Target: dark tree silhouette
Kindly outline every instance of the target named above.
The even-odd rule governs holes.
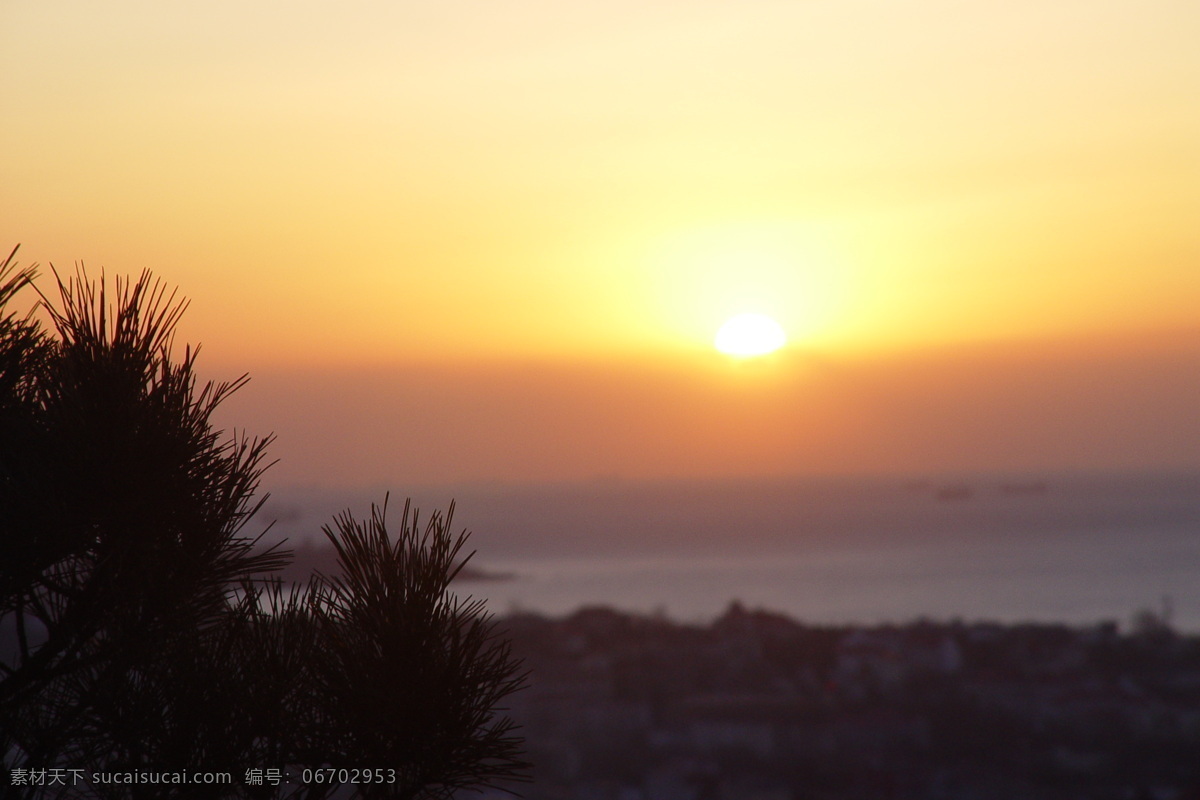
[[[322,752],[336,763],[395,764],[388,754],[407,753],[411,760],[398,766],[396,792],[403,795],[450,796],[455,789],[492,784],[498,778],[520,778],[524,765],[514,758],[514,724],[507,718],[495,718],[493,710],[502,699],[523,685],[507,642],[499,640],[481,601],[460,601],[449,593],[449,584],[468,560],[460,556],[468,534],[450,535],[453,503],[444,518],[435,512],[422,533],[416,511],[406,501],[395,541],[387,532],[385,508],[373,507],[370,519],[361,523],[345,512],[324,532],[337,550],[340,577],[318,577],[314,607],[320,636],[314,660],[318,719],[313,757]]]
[[[326,532],[338,549],[341,576],[316,576],[307,586],[290,587],[270,576],[287,562],[286,550],[260,547],[242,529],[266,498],[256,498],[270,438],[226,437],[211,424],[214,409],[247,380],[198,385],[193,348],[173,359],[172,332],[186,305],[145,272],[137,281],[117,280],[111,298],[104,278],[92,282],[83,271],[58,286],[59,301],[41,298],[53,332],[7,310],[15,294],[34,280],[32,269],[17,270],[12,255],[0,267],[0,752],[7,774],[0,777],[0,797],[325,797],[337,782],[298,784],[300,768],[371,768],[371,781],[342,789],[363,797],[441,797],[459,788],[524,777],[519,738],[497,704],[523,683],[518,664],[479,602],[458,602],[447,587],[462,564],[465,535],[453,538],[447,517],[434,514],[423,534],[407,504],[394,542],[379,508],[362,524],[346,512]],[[103,772],[230,771],[232,786],[148,785],[6,786],[20,770],[49,768]],[[278,785],[246,783],[247,770],[286,768],[297,781]]]

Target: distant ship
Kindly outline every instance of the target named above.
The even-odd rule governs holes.
[[[1038,481],[1025,483],[1005,483],[1000,485],[1000,492],[1007,495],[1038,495],[1046,493],[1048,487],[1045,483]]]
[[[941,501],[956,501],[970,499],[973,495],[973,490],[970,486],[957,484],[942,487],[936,492],[935,497]]]

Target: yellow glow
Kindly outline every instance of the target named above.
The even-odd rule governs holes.
[[[268,362],[343,363],[409,358],[454,359],[622,357],[706,350],[719,323],[746,308],[756,308],[820,352],[900,350],[960,342],[1189,327],[1200,299],[1197,238],[1200,53],[1194,45],[1200,5],[1176,0],[1101,0],[1061,4],[1016,0],[1000,7],[922,0],[918,9],[877,0],[850,3],[702,4],[518,1],[498,7],[451,2],[304,4],[306,13],[279,15],[276,3],[118,4],[8,0],[0,62],[9,107],[21,109],[22,124],[0,128],[0,152],[21,154],[0,166],[0,249],[22,242],[21,259],[69,267],[76,259],[117,274],[151,268],[194,300],[184,326],[215,356]]]
[[[777,350],[785,344],[786,336],[779,324],[769,317],[755,313],[744,313],[733,317],[724,323],[716,334],[714,345],[721,353],[741,357],[749,357],[763,355]]]
[[[645,278],[655,309],[643,311],[661,320],[660,338],[683,345],[711,341],[713,327],[750,307],[774,319],[794,336],[819,344],[835,339],[850,321],[847,311],[851,296],[851,281],[840,229],[834,224],[777,219],[712,224],[663,235],[645,244],[640,258],[632,262]]]

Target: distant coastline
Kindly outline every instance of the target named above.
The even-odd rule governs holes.
[[[1035,473],[950,473],[921,476],[650,481],[621,480],[530,486],[463,486],[413,492],[413,507],[436,510],[455,500],[454,529],[470,531],[469,549],[477,552],[455,590],[486,599],[490,610],[500,614],[516,609],[559,616],[593,603],[647,614],[661,609],[674,620],[713,621],[733,598],[823,624],[962,618],[1087,624],[1124,619],[1171,596],[1178,630],[1200,632],[1200,472],[1045,472]],[[380,487],[323,491],[308,487],[274,491],[262,521],[280,520],[264,542],[287,537],[296,557],[285,578],[303,581],[315,568],[332,575],[335,560],[320,553],[325,540],[314,535],[339,509],[363,509],[386,494]],[[939,490],[967,486],[966,496],[938,499]]]
[[[336,551],[329,545],[324,543],[311,543],[298,546],[292,550],[292,560],[280,571],[274,574],[286,582],[302,583],[318,572],[328,576],[336,575],[338,571]],[[515,580],[518,576],[515,572],[485,569],[468,564],[462,567],[454,579],[463,582],[499,582]]]

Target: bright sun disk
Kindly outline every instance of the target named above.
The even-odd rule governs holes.
[[[744,313],[733,317],[726,321],[717,332],[714,343],[717,350],[728,355],[746,357],[766,354],[781,348],[786,341],[786,336],[779,324],[769,317],[755,313]]]

